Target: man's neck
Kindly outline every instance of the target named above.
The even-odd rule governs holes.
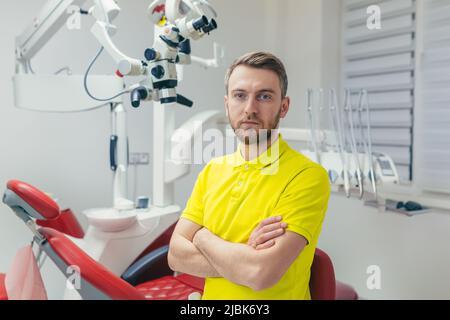
[[[274,130],[271,135],[270,139],[267,140],[263,142],[251,144],[247,144],[243,143],[240,146],[240,152],[243,157],[246,161],[251,161],[258,157],[268,149],[269,149],[271,145],[277,141],[279,137],[278,130]]]

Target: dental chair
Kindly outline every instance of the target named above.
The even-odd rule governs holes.
[[[358,295],[352,287],[335,279],[334,267],[331,259],[325,252],[318,248],[316,248],[313,263],[311,268],[310,287],[310,291],[312,300],[358,300]]]
[[[44,221],[58,219],[60,212],[58,205],[47,195],[34,187],[21,181],[13,180],[7,183],[7,188],[3,197],[3,202],[11,208],[22,221],[30,228],[34,235],[33,240],[39,247],[55,263],[58,268],[66,277],[73,276],[72,273],[67,274],[68,267],[75,266],[80,270],[80,285],[77,290],[82,298],[96,300],[102,299],[133,300],[186,300],[191,293],[199,292],[198,288],[203,288],[203,280],[192,276],[183,274],[178,276],[166,276],[134,286],[114,274],[85,253],[63,233],[51,228],[38,226],[36,220]],[[0,273],[0,300],[8,300],[5,284],[5,275]],[[148,255],[158,257],[158,250]]]
[[[168,244],[164,245],[141,257],[120,277],[114,274],[85,253],[63,233],[49,227],[38,227],[35,220],[48,220],[57,219],[61,213],[57,204],[47,195],[30,185],[16,180],[8,182],[2,201],[9,206],[26,224],[32,231],[34,235],[33,240],[49,257],[66,277],[74,276],[67,274],[68,267],[75,266],[80,270],[80,285],[77,289],[82,299],[151,300],[186,300],[190,297],[197,296],[203,292],[204,279],[185,274],[174,276],[167,263]],[[320,249],[316,250],[311,272],[310,288],[312,300],[356,299],[357,295],[353,288],[341,283],[336,282],[332,262],[328,255]],[[8,299],[5,287],[5,275],[0,274],[0,300]],[[169,239],[172,228],[161,239],[160,245]]]
[[[335,279],[334,267],[331,258],[322,250],[316,247],[313,263],[311,268],[310,285],[310,292],[312,300],[358,300],[358,295],[352,287]],[[130,267],[122,276],[123,279],[135,286],[139,285],[139,283],[144,283],[149,280],[154,279],[154,275],[164,275],[165,270],[170,270],[167,263],[167,257],[169,246],[165,245],[152,253],[143,257]],[[186,278],[182,278],[186,284],[202,293],[204,285],[204,280],[196,277]],[[171,278],[165,277],[160,280],[164,281]]]

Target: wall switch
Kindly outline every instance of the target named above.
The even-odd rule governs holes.
[[[150,160],[149,153],[141,152],[143,153],[136,152],[132,152],[134,153],[130,153],[129,162],[130,165],[148,165]]]

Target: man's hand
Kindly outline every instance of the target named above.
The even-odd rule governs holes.
[[[281,222],[282,216],[274,216],[263,220],[261,222],[255,229],[252,233],[247,243],[247,244],[251,246],[257,250],[265,249],[269,248],[275,244],[275,240],[274,239],[284,234],[288,223]]]

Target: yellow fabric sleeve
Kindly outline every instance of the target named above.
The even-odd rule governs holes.
[[[205,184],[206,175],[207,167],[205,167],[199,174],[190,197],[187,202],[186,206],[181,215],[181,217],[189,220],[199,225],[204,226],[203,220],[204,212],[203,199],[206,185]]]
[[[279,200],[276,205],[274,211],[274,215],[281,215],[283,221],[288,224],[287,229],[303,236],[310,243],[315,235],[317,230],[321,225],[324,219],[330,194],[330,186],[327,173],[322,167],[314,166],[305,169],[295,176],[289,183],[281,195]]]

